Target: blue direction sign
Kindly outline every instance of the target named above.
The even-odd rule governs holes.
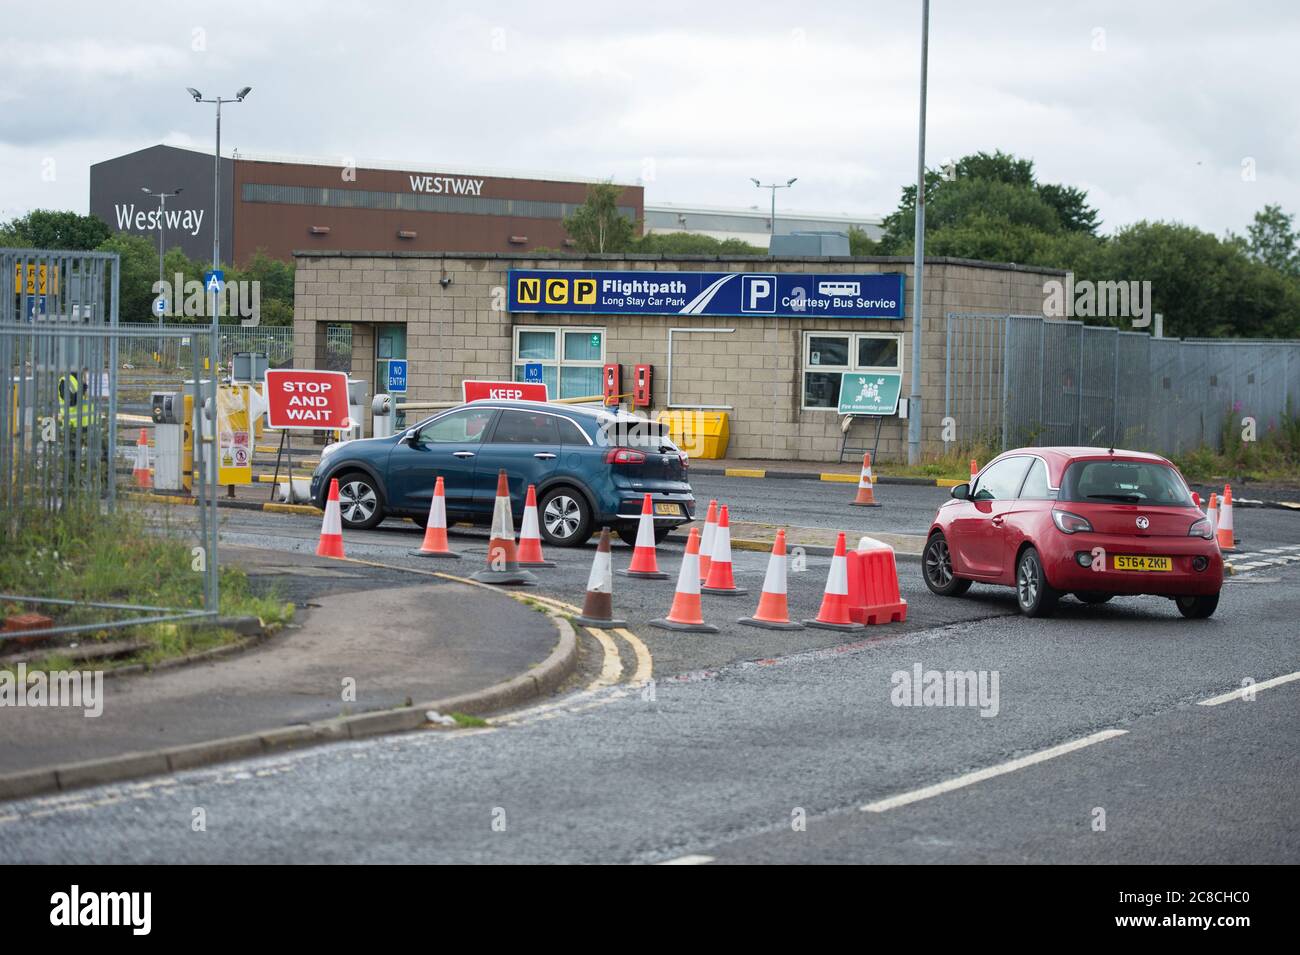
[[[543,365],[539,362],[527,362],[524,366],[524,382],[529,383],[541,383],[544,381],[543,374]]]
[[[387,367],[387,391],[391,394],[403,394],[407,392],[408,368],[407,359],[389,359]]]
[[[224,274],[223,270],[209,270],[204,273],[204,286],[206,294],[220,294],[224,288]]]

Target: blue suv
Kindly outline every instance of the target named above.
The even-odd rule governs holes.
[[[657,541],[695,517],[695,501],[687,476],[687,456],[676,447],[660,424],[626,414],[575,406],[489,399],[471,402],[435,415],[393,436],[350,441],[325,447],[311,479],[311,496],[323,508],[331,479],[339,479],[341,520],[346,528],[370,529],[389,516],[409,517],[423,527],[427,520],[436,477],[443,477],[449,522],[464,521],[490,525],[500,469],[507,472],[516,527],[521,519],[528,484],[536,485],[541,532],[546,542],[560,546],[580,546],[603,524],[615,529],[626,542],[633,543],[645,493],[652,494]]]

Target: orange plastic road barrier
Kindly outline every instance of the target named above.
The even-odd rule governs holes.
[[[436,480],[421,549],[410,552],[412,556],[450,558],[460,558],[461,554],[450,550],[447,532],[444,479],[440,475]]]
[[[527,488],[526,501],[520,533],[517,559],[519,565],[525,567],[555,567],[555,562],[545,560],[542,551],[535,486],[531,484]]]
[[[863,536],[860,540],[856,551],[847,554],[847,570],[849,585],[849,617],[856,622],[870,625],[905,622],[907,613],[907,601],[901,598],[894,550],[891,546],[873,538]]]
[[[658,569],[654,530],[653,508],[651,495],[647,492],[644,497],[631,564],[626,570],[617,571],[621,575],[645,579],[667,579],[669,575]]]
[[[1217,540],[1221,551],[1230,551],[1236,549],[1234,532],[1232,502],[1232,493],[1230,484],[1225,486],[1217,529]]]
[[[338,479],[331,478],[322,524],[322,527],[316,555],[321,557],[340,558],[345,557],[341,528]]]
[[[141,427],[139,435],[133,472],[134,483],[137,488],[152,488],[153,484],[149,461],[149,448],[146,430]]]
[[[703,622],[702,615],[698,563],[699,559],[700,539],[698,529],[691,528],[676,587],[673,603],[666,618],[650,621],[651,625],[658,628],[676,631],[718,633],[720,628]]]
[[[612,618],[612,565],[609,528],[603,526],[590,573],[582,614],[573,620],[580,625],[602,629],[626,626],[626,621]]]
[[[536,578],[530,571],[520,569],[518,565],[508,484],[506,472],[502,469],[499,473],[487,559],[487,568],[470,576],[474,580],[485,583],[533,586],[537,583]]]
[[[699,568],[702,582],[706,580],[710,569],[712,549],[716,535],[717,521],[717,501],[715,499],[710,501],[701,538]]]
[[[809,626],[818,628],[845,631],[865,630],[863,624],[852,620],[849,611],[849,597],[845,534],[840,532],[837,538],[821,606],[816,619],[803,621]]]
[[[728,506],[722,505],[720,509],[718,525],[715,537],[709,574],[701,589],[705,593],[723,595],[738,595],[747,593],[747,589],[737,587],[734,582],[730,538]]]
[[[803,629],[804,625],[790,620],[788,610],[788,573],[785,530],[781,529],[777,533],[769,561],[757,610],[752,617],[737,619],[739,624],[774,630],[786,630]]]
[[[882,506],[874,498],[874,492],[871,459],[870,453],[864,453],[863,462],[856,499],[850,503],[855,506],[874,507]]]

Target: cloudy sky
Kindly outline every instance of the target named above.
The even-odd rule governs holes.
[[[39,29],[9,30],[0,41],[0,220],[40,207],[87,209],[89,164],[160,142],[211,149],[213,108],[190,103],[183,87],[229,96],[245,84],[254,87],[248,100],[223,112],[223,152],[400,161],[426,170],[540,171],[645,183],[647,201],[742,206],[763,202],[748,179],[800,179],[780,205],[799,210],[884,214],[896,205],[900,184],[915,177],[920,0],[791,3],[425,2],[94,3],[41,4]],[[998,148],[1035,159],[1040,178],[1086,188],[1109,230],[1143,218],[1179,220],[1216,232],[1243,231],[1254,211],[1270,201],[1300,213],[1300,3],[987,1],[934,0],[931,15],[928,162]]]

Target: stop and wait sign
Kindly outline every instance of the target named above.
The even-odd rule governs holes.
[[[274,429],[345,429],[351,426],[349,418],[347,374],[342,372],[290,369],[268,369],[265,373],[265,395],[267,402],[267,426]]]

